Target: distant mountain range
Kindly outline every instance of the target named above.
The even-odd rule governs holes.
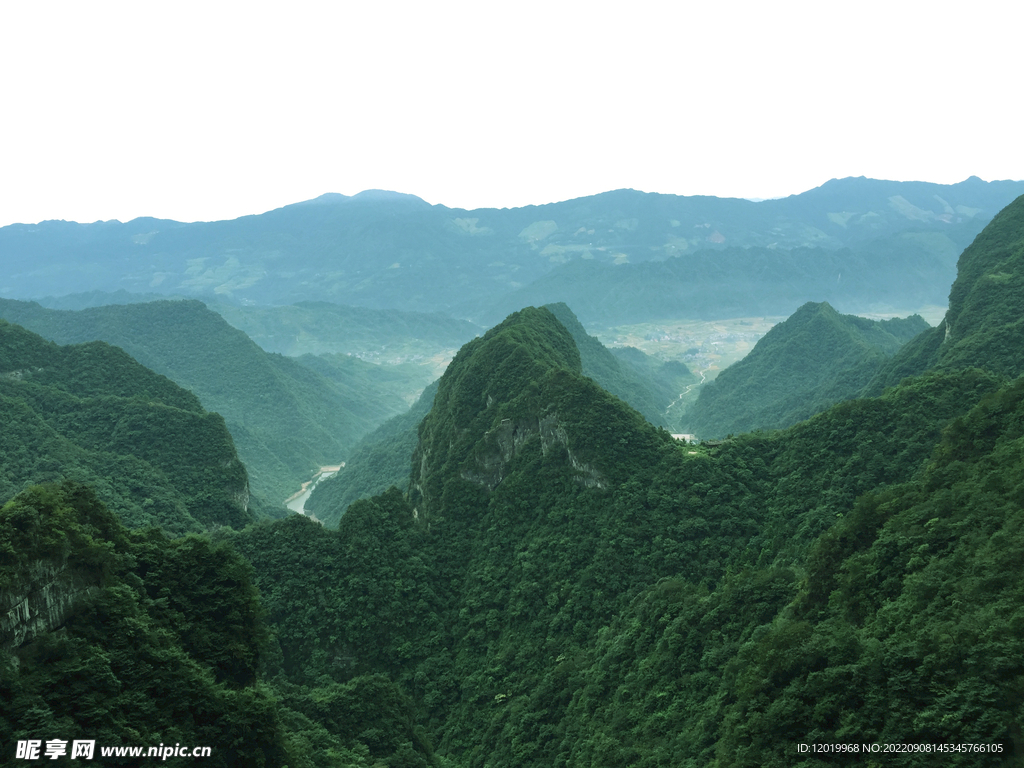
[[[486,766],[782,766],[871,763],[861,754],[897,744],[915,748],[900,764],[1019,765],[1024,757],[1024,581],[1019,577],[1024,540],[1024,202],[1023,196],[998,213],[960,257],[943,323],[919,333],[919,318],[878,322],[843,315],[827,303],[809,303],[767,335],[735,373],[732,404],[759,396],[785,415],[869,381],[882,395],[849,399],[786,429],[741,434],[715,444],[689,445],[673,439],[606,388],[655,406],[687,372],[629,351],[616,354],[597,346],[565,305],[523,308],[466,344],[414,410],[377,431],[358,475],[322,504],[340,520],[336,531],[298,515],[247,525],[243,473],[220,415],[203,412],[203,397],[218,398],[232,418],[283,416],[273,437],[284,455],[307,437],[315,448],[338,430],[328,396],[303,397],[349,374],[337,355],[306,363],[266,353],[197,301],[175,301],[64,312],[6,300],[2,308],[64,335],[115,335],[134,354],[196,383],[190,394],[102,341],[62,348],[0,320],[0,721],[9,741],[88,739],[101,744],[212,744],[207,766],[482,768]],[[409,489],[358,498],[404,470]],[[829,758],[801,757],[795,744],[827,746]],[[202,534],[168,539],[168,522]]]
[[[763,201],[663,195],[621,190],[564,202],[513,209],[464,210],[429,204],[413,196],[379,192],[351,196],[331,195],[236,220],[187,224],[153,218],[80,224],[58,220],[0,228],[0,295],[23,299],[95,290],[178,295],[264,305],[322,301],[372,308],[438,312],[490,326],[523,305],[566,301],[584,323],[632,322],[657,316],[717,317],[742,305],[749,312],[789,314],[806,301],[826,300],[847,313],[880,303],[903,309],[943,303],[958,255],[994,214],[1024,191],[1024,182],[986,182],[974,177],[953,185],[846,178],[795,196]],[[612,302],[608,286],[621,287]]]

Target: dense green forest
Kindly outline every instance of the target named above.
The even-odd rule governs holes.
[[[430,387],[409,412],[395,417],[364,438],[353,448],[346,466],[342,471],[318,484],[304,507],[328,527],[334,527],[351,502],[380,493],[392,485],[405,489],[408,484],[412,456],[418,441],[417,428],[433,403],[436,387]],[[696,379],[683,363],[659,361],[636,349],[628,348],[612,351],[588,334],[569,308],[563,304],[555,304],[547,307],[570,333],[579,352],[582,373],[592,379],[604,389],[630,405],[654,425],[669,427],[666,411],[680,390]]]
[[[0,512],[0,576],[12,603],[44,581],[67,586],[62,628],[4,623],[0,664],[0,728],[20,739],[45,727],[123,742],[207,738],[224,765],[353,766],[827,766],[1010,766],[1024,764],[1024,593],[1019,575],[1024,544],[1024,403],[1018,306],[1024,261],[1023,198],[1004,210],[961,256],[945,326],[926,331],[897,350],[876,376],[906,374],[875,396],[846,400],[786,429],[741,434],[714,446],[682,445],[585,374],[583,347],[550,309],[526,307],[462,348],[442,378],[418,429],[405,486],[351,502],[334,531],[299,515],[172,541],[155,529],[126,531],[86,488],[70,485],[28,488]],[[864,328],[900,341],[910,324]],[[406,423],[377,441],[401,437]]]
[[[412,457],[418,441],[418,426],[432,406],[437,389],[436,381],[425,390],[410,410],[389,420],[365,437],[354,447],[344,468],[334,475],[323,480],[317,484],[304,506],[306,512],[313,515],[327,527],[336,528],[341,517],[352,502],[380,494],[392,486],[404,489],[408,486]]]
[[[387,419],[408,409],[404,396],[416,386],[403,377],[396,381],[386,372],[357,360],[317,368],[281,355],[267,353],[216,314],[197,301],[168,301],[96,307],[77,311],[48,310],[34,303],[0,300],[0,316],[64,345],[99,339],[121,347],[141,363],[195,393],[206,409],[220,413],[226,422],[240,456],[248,470],[253,493],[268,506],[281,504],[315,469],[342,461],[358,439]]]
[[[546,306],[570,333],[580,354],[582,373],[592,379],[604,389],[630,405],[655,426],[670,427],[665,413],[670,404],[688,384],[696,383],[697,379],[681,362],[668,363],[654,359],[637,349],[631,348],[613,351],[606,348],[598,339],[589,335],[566,304],[558,303]]]
[[[786,427],[860,394],[884,365],[904,344],[928,329],[927,323],[918,316],[878,321],[837,313],[828,303],[808,303],[786,320],[771,329],[746,357],[726,369],[714,380],[701,388],[697,401],[684,420],[688,431],[704,438],[720,438],[728,434]]]
[[[252,568],[231,546],[194,535],[172,540],[155,528],[127,531],[87,487],[66,483],[30,488],[0,508],[0,604],[5,618],[0,626],[0,764],[15,765],[14,742],[29,739],[95,740],[97,760],[105,764],[132,766],[157,762],[99,756],[100,746],[209,745],[212,754],[201,761],[204,765],[262,768],[311,768],[315,766],[370,768],[389,756],[387,765],[414,768],[428,765],[429,749],[413,731],[409,700],[383,675],[368,675],[310,690],[283,682],[274,688],[263,680],[274,664],[264,607],[252,581]],[[11,608],[30,604],[43,619],[30,625],[8,621]],[[178,767],[195,764],[194,758],[164,758],[159,763]],[[47,595],[36,609],[40,587]]]
[[[176,535],[220,525],[241,527],[255,519],[250,504],[246,469],[236,455],[222,416],[204,411],[197,398],[168,379],[145,368],[120,349],[100,342],[60,347],[16,325],[0,320],[0,467],[0,498],[7,499],[32,484],[70,478],[93,486],[106,505],[131,527],[157,525]]]

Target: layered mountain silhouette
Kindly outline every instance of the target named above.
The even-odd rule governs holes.
[[[122,347],[138,361],[193,392],[207,409],[222,414],[249,473],[253,490],[268,503],[278,504],[317,468],[342,461],[359,438],[390,417],[408,410],[404,400],[386,387],[365,386],[373,378],[361,369],[360,388],[349,387],[337,370],[318,372],[291,358],[269,353],[198,301],[169,301],[96,307],[77,311],[49,310],[31,302],[0,300],[0,316],[63,344],[100,340]],[[366,365],[371,375],[375,367]]]
[[[786,427],[822,411],[838,402],[858,396],[882,367],[903,345],[930,327],[920,316],[880,321],[840,314],[825,302],[806,304],[784,322],[772,328],[746,357],[722,371],[715,380],[703,386],[696,402],[686,418],[689,430],[703,438],[720,438],[728,434]]]
[[[958,263],[958,276],[949,294],[949,308],[943,320],[937,327],[915,339],[888,363],[871,384],[870,392],[879,392],[883,387],[898,384],[903,377],[933,368],[945,369],[975,366],[989,369],[1011,377],[1024,373],[1024,357],[1020,354],[1024,341],[1024,198],[1019,198],[1004,209],[962,254]]]
[[[622,323],[662,317],[720,317],[745,305],[747,313],[789,314],[806,301],[827,300],[847,312],[873,304],[909,307],[942,303],[959,253],[996,212],[1024,191],[1020,182],[984,182],[974,177],[955,185],[851,179],[834,180],[803,194],[755,203],[747,200],[661,195],[622,190],[543,206],[469,211],[429,205],[414,196],[379,193],[350,196],[332,195],[237,220],[188,224],[156,219],[95,223],[49,222],[0,228],[0,249],[8,269],[0,279],[0,295],[24,299],[96,290],[179,295],[270,305],[319,301],[381,309],[440,311],[488,325],[526,304],[568,303],[584,323]]]
[[[124,350],[99,342],[60,347],[19,326],[0,319],[0,449],[4,468],[0,478],[0,496],[6,499],[30,485],[67,478],[95,486],[102,501],[130,526],[158,525],[173,533],[198,532],[221,524],[240,528],[256,519],[249,507],[249,492],[246,469],[239,460],[221,415],[206,412],[193,394],[137,363]]]
[[[1024,205],[1006,208],[962,255],[945,328],[925,330],[901,346],[920,321],[859,322],[823,304],[803,307],[764,347],[784,358],[791,344],[821,335],[842,351],[852,379],[880,356],[914,370],[879,396],[848,399],[785,429],[741,434],[714,446],[684,446],[585,374],[583,346],[550,309],[526,307],[461,347],[417,429],[408,493],[397,488],[351,503],[334,531],[299,516],[169,543],[159,532],[124,532],[76,485],[29,488],[0,510],[0,584],[21,595],[62,572],[47,565],[60,552],[82,589],[67,592],[62,627],[45,627],[29,641],[4,627],[0,673],[0,716],[19,740],[38,728],[88,720],[103,738],[178,738],[182,722],[225,748],[209,764],[468,766],[791,766],[799,743],[852,745],[828,752],[829,763],[857,765],[873,760],[873,745],[916,744],[907,764],[1015,765],[1023,758],[1024,586],[1018,576],[1024,543],[1024,382],[1013,368],[1024,358],[1015,306]]]

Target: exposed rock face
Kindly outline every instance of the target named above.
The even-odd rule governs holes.
[[[556,445],[564,448],[577,475],[576,479],[587,487],[605,487],[605,481],[594,468],[578,459],[570,448],[568,436],[556,413],[551,413],[542,417],[535,417],[514,422],[510,419],[505,419],[496,427],[485,433],[481,442],[482,452],[477,454],[476,467],[462,472],[462,478],[482,484],[491,492],[506,477],[508,465],[532,436],[539,435],[543,454],[547,454]]]
[[[0,647],[9,649],[18,647],[44,633],[53,631],[63,625],[75,602],[97,589],[98,579],[89,579],[86,575],[69,568],[67,561],[40,560],[29,565],[25,578],[0,593]]]
[[[250,492],[247,479],[242,487],[233,494],[232,501],[240,508],[243,513],[248,513],[250,497]]]
[[[20,369],[8,371],[0,373],[0,377],[15,381],[21,381],[32,374],[32,373],[41,371],[44,369],[38,367],[34,369]]]
[[[590,487],[604,487],[604,479],[569,447],[580,447],[572,416],[577,408],[586,409],[593,403],[581,392],[594,384],[581,375],[580,355],[572,336],[549,310],[526,307],[462,348],[440,381],[432,409],[421,423],[410,480],[410,499],[416,516],[429,518],[442,507],[469,512],[485,508],[487,501],[466,484],[476,485],[486,492],[493,491],[522,462],[514,461],[524,450],[537,457],[538,448],[544,455],[555,449],[570,462],[577,480]],[[456,490],[461,484],[467,493]]]

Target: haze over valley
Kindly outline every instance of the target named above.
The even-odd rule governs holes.
[[[1024,156],[1020,149],[1019,56],[1024,4],[862,0],[859,4],[630,2],[411,3],[0,3],[0,70],[3,82],[0,175],[0,764],[256,768],[1018,768],[1024,761]]]
[[[328,196],[229,221],[44,222],[0,227],[0,493],[0,723],[4,750],[49,735],[113,745],[186,742],[212,745],[210,764],[228,766],[763,766],[867,764],[846,745],[923,744],[903,765],[929,765],[943,744],[943,764],[1012,766],[1024,760],[1021,632],[1024,472],[1024,182],[970,179],[954,185],[842,178],[790,198],[762,201],[616,192],[526,208],[457,210],[391,191]],[[802,742],[831,745],[827,758],[795,752]]]

